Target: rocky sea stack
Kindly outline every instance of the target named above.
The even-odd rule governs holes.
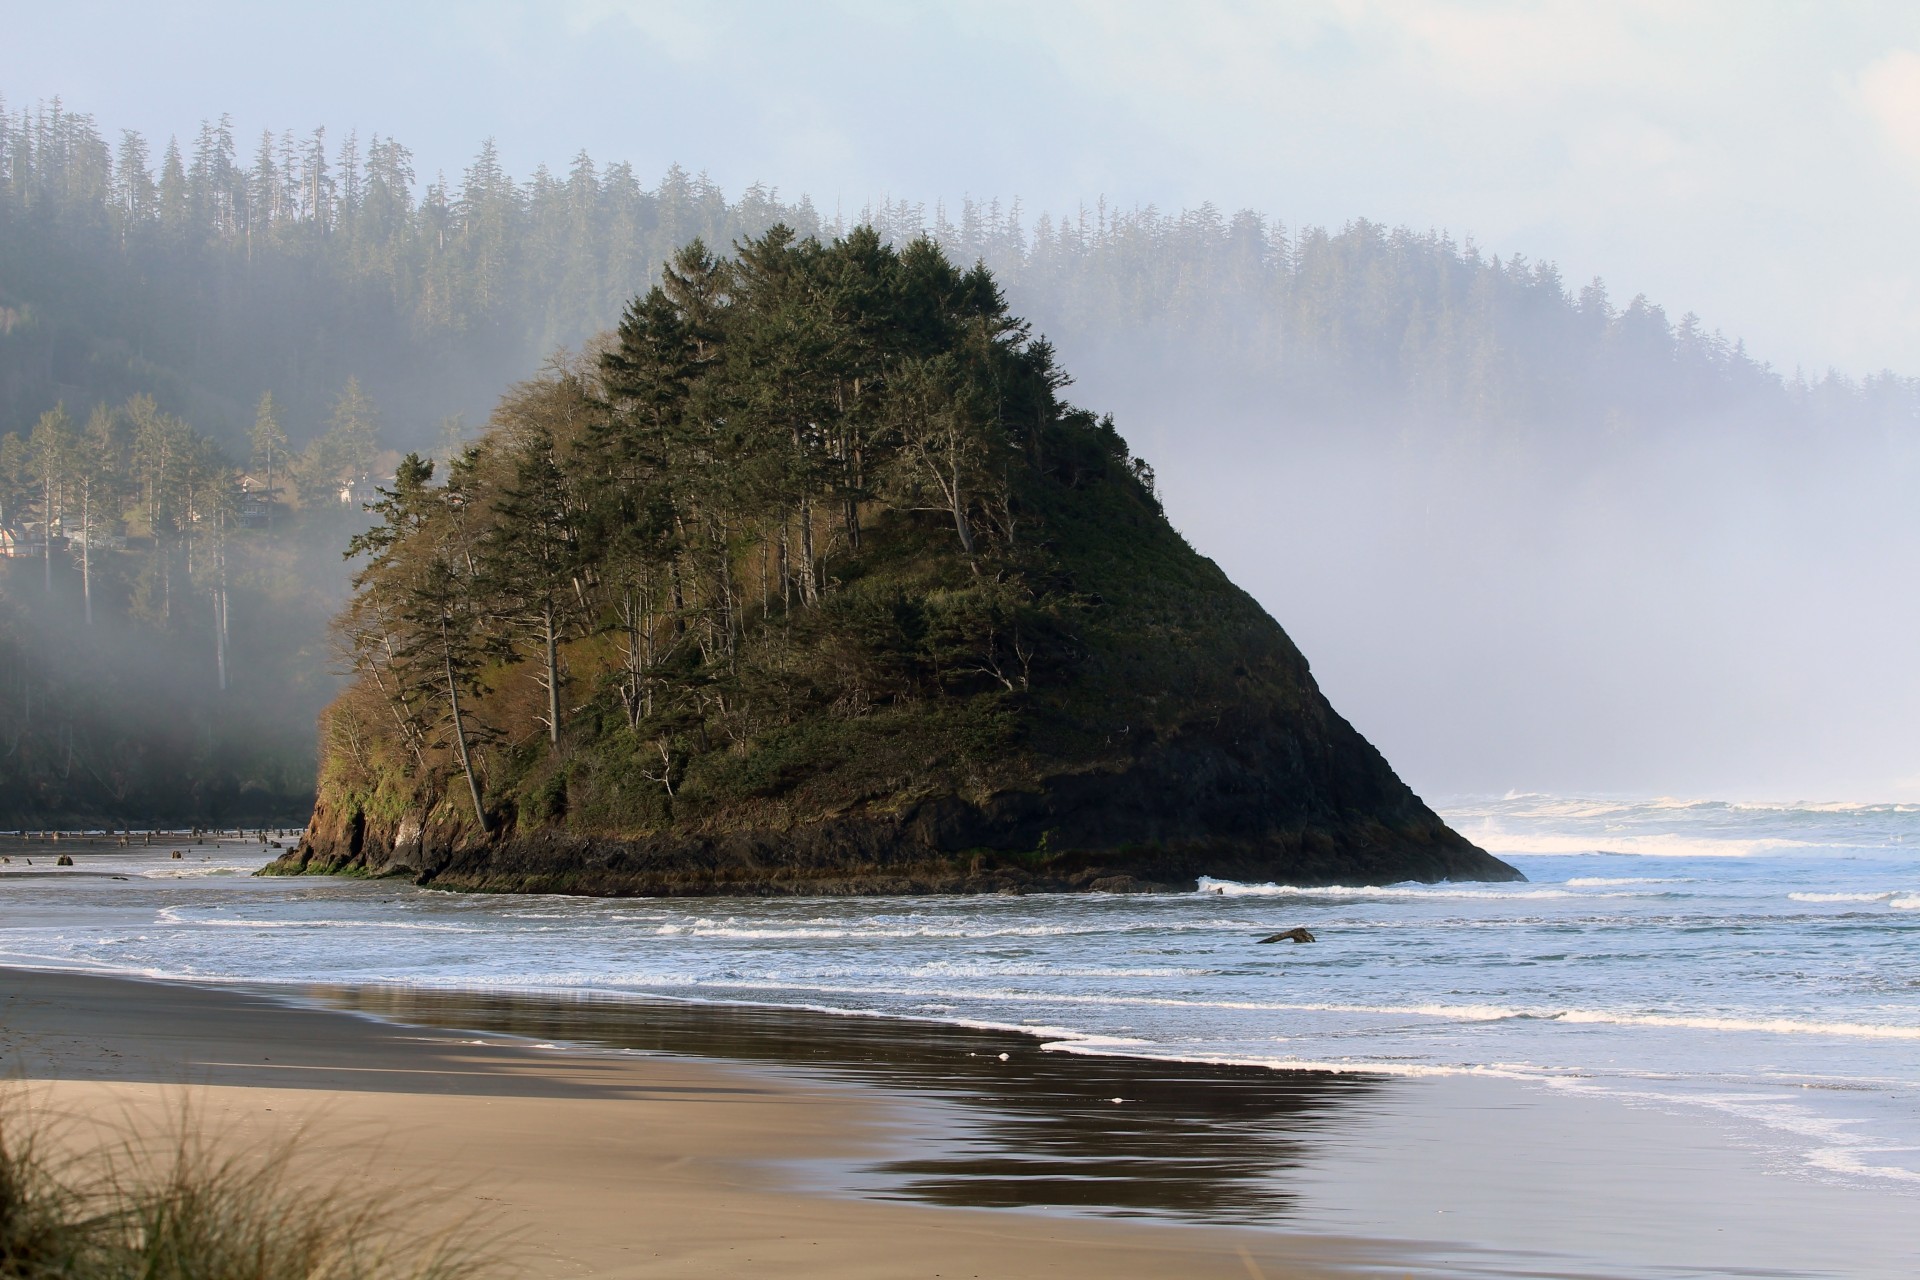
[[[354,544],[364,563],[339,630],[357,677],[323,717],[319,804],[302,842],[267,870],[392,875],[457,889],[600,894],[863,893],[1188,889],[1201,877],[1308,884],[1520,878],[1447,827],[1328,703],[1282,628],[1167,524],[1151,476],[1108,421],[1062,403],[1052,350],[1011,316],[986,270],[959,271],[928,241],[896,251],[865,230],[824,246],[777,228],[720,262],[696,244],[681,254],[597,354],[555,365],[505,398],[485,435],[446,470],[410,456],[375,509],[381,523]]]

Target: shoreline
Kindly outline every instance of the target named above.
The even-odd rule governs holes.
[[[367,1184],[443,1189],[450,1221],[479,1211],[518,1240],[511,1275],[725,1275],[746,1262],[791,1275],[1329,1276],[1418,1267],[1404,1249],[1385,1242],[1303,1233],[929,1205],[805,1185],[825,1164],[869,1162],[898,1154],[911,1105],[892,1093],[689,1054],[566,1052],[496,1030],[484,1040],[202,984],[0,968],[0,1070],[28,1087],[43,1108],[71,1115],[119,1114],[139,1129],[161,1127],[183,1107],[220,1142],[255,1142],[306,1130],[324,1171],[350,1170],[380,1152]]]
[[[1448,1276],[1907,1275],[1920,1246],[1913,1187],[1895,1176],[1909,1127],[1848,1094],[1790,1092],[1766,1080],[1768,1059],[1737,1077],[1664,1085],[1606,1069],[1615,1030],[1576,1023],[1540,1044],[1568,1045],[1567,1057],[1500,1057],[1525,1024],[1434,1017],[1435,990],[1359,990],[1394,967],[1346,968],[1379,952],[1336,930],[1330,947],[1299,951],[1230,945],[1265,916],[1259,899],[1018,899],[769,906],[757,901],[709,914],[665,900],[606,906],[594,900],[536,899],[504,913],[473,897],[376,884],[251,881],[258,845],[223,839],[184,866],[161,850],[76,850],[77,869],[0,867],[11,956],[33,971],[0,970],[0,997],[27,980],[142,992],[112,1017],[71,999],[48,1004],[34,1034],[76,1035],[47,1074],[106,1092],[180,1095],[183,1079],[231,1113],[340,1105],[383,1110],[366,1131],[407,1127],[438,1150],[503,1107],[498,1065],[393,1059],[393,1041],[459,1055],[522,1052],[552,1091],[578,1068],[595,1077],[641,1067],[741,1078],[783,1100],[743,1115],[841,1118],[786,1147],[756,1119],[735,1173],[784,1203],[880,1206],[993,1221],[1170,1231],[1185,1250],[1206,1236],[1308,1241],[1301,1268]],[[1314,894],[1291,900],[1286,914],[1340,915],[1353,929],[1475,912],[1484,893],[1439,890],[1431,907],[1328,908]],[[1181,994],[1202,1020],[1147,1017],[1135,1033],[1125,1005],[1161,991],[1146,978],[1169,966],[1205,975],[1209,989]],[[1001,1000],[942,973],[994,972],[1029,959],[1082,982],[1031,981],[1032,1002]],[[248,1066],[245,1045],[285,1034],[331,1046],[307,1068]],[[632,1100],[571,1098],[590,1138],[634,1113]],[[902,990],[917,1000],[842,999],[810,984],[851,960],[852,992]],[[1273,984],[1278,960],[1294,1002],[1235,1004],[1237,983]],[[1366,1022],[1318,1012],[1313,990],[1340,985],[1346,1003],[1375,1008]],[[560,1155],[512,1194],[567,1184],[574,1160]],[[1537,890],[1517,896],[1579,903],[1622,896],[1609,879],[1596,891]],[[1367,1037],[1369,1063],[1340,1062],[1339,1032],[1351,1022]],[[237,1042],[204,1001],[252,1008]],[[903,985],[873,965],[892,956],[936,975]],[[1281,1053],[1222,1058],[1205,1050],[1237,1038]],[[11,1070],[8,1007],[0,999],[0,1075]],[[666,1119],[715,1123],[725,1110],[693,1106]],[[818,1003],[802,1008],[758,993],[763,982]],[[702,1162],[729,1140],[724,1123],[698,1143]],[[1092,1021],[1067,1014],[1089,998],[1114,1008]],[[1502,1067],[1513,1062],[1564,1063],[1545,1077]],[[1464,948],[1451,938],[1419,954],[1456,959]],[[1763,1051],[1801,1053],[1804,1040],[1775,1037]],[[189,1006],[180,1030],[153,1011]],[[287,1099],[265,1100],[298,1075],[307,1082]],[[1499,961],[1499,947],[1476,946],[1464,958]],[[412,1167],[409,1180],[435,1186],[430,1168]],[[661,1193],[695,1194],[677,1177]]]
[[[796,1276],[1436,1276],[1903,1275],[1920,1242],[1909,1199],[1870,1196],[1771,1173],[1712,1129],[1658,1110],[1491,1079],[1372,1078],[1040,1050],[1033,1034],[756,1006],[387,987],[269,988],[0,967],[0,1069],[67,1114],[111,1114],[151,1132],[190,1105],[194,1120],[226,1143],[308,1132],[325,1171],[439,1197],[449,1222],[481,1220],[517,1239],[512,1275],[731,1276],[746,1264]]]

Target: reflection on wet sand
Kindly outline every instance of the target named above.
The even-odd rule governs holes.
[[[317,987],[307,993],[327,1006],[403,1022],[608,1048],[745,1062],[875,1086],[936,1106],[908,1108],[910,1128],[893,1158],[827,1172],[846,1192],[958,1206],[1046,1209],[1243,1224],[1273,1224],[1288,1217],[1296,1201],[1287,1176],[1304,1165],[1310,1140],[1331,1130],[1343,1109],[1374,1101],[1395,1082],[1383,1077],[1160,1061],[1045,1051],[1034,1035],[893,1018],[857,1017],[760,1006],[722,1005],[580,994],[528,996],[459,990]]]

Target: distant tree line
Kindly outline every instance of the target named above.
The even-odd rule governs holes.
[[[0,426],[22,430],[55,402],[118,401],[141,391],[236,442],[261,391],[275,389],[300,441],[317,429],[341,383],[356,375],[414,440],[455,411],[481,416],[501,388],[560,346],[576,348],[614,323],[625,301],[657,280],[657,266],[696,237],[720,247],[783,223],[802,236],[841,236],[857,221],[897,246],[926,234],[958,262],[985,261],[1017,306],[1085,364],[1111,357],[1190,377],[1234,378],[1272,394],[1275,420],[1392,419],[1402,430],[1520,435],[1546,427],[1647,428],[1685,417],[1742,415],[1760,423],[1913,422],[1920,395],[1912,378],[1781,377],[1690,314],[1676,321],[1643,296],[1618,305],[1598,280],[1573,289],[1549,263],[1486,255],[1469,241],[1357,221],[1339,230],[1283,227],[1249,211],[1082,208],[1062,217],[972,200],[953,211],[901,201],[862,210],[850,221],[756,186],[730,201],[710,182],[675,166],[649,188],[627,164],[599,165],[583,152],[565,170],[512,178],[489,142],[457,178],[417,174],[411,152],[393,136],[268,133],[244,139],[225,115],[157,149],[131,130],[110,141],[92,118],[56,102],[0,114]]]
[[[310,740],[303,727],[329,691],[319,637],[332,600],[325,560],[364,522],[359,503],[372,495],[380,453],[376,410],[351,378],[335,400],[327,427],[298,454],[291,451],[272,393],[261,395],[241,459],[144,393],[76,416],[62,403],[41,414],[29,432],[0,434],[0,818],[58,815],[144,820],[294,817],[311,773]],[[265,793],[243,802],[237,793],[249,786]]]

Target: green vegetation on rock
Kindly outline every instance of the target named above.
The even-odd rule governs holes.
[[[351,553],[364,557],[338,631],[357,678],[324,717],[319,808],[306,840],[275,869],[398,871],[451,887],[599,892],[864,892],[1188,885],[1200,874],[1304,882],[1516,875],[1447,829],[1327,704],[1281,629],[1165,522],[1147,463],[1133,457],[1111,422],[1063,403],[1052,349],[1011,314],[987,269],[958,270],[930,239],[895,250],[868,228],[824,244],[778,226],[722,261],[695,242],[590,357],[559,361],[503,399],[486,434],[437,478],[431,462],[408,456]]]

